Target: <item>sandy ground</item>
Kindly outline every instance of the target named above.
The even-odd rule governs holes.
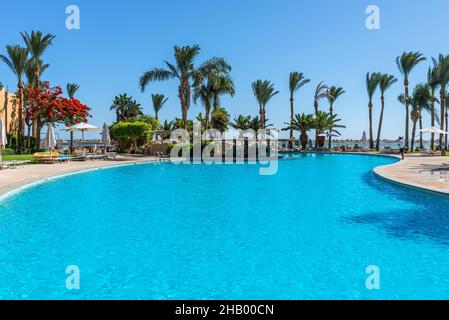
[[[388,166],[379,167],[374,169],[375,173],[388,180],[412,187],[420,188],[446,195],[449,195],[449,157],[431,157],[409,156],[404,160]]]
[[[24,185],[38,181],[49,177],[91,169],[126,164],[143,162],[158,161],[155,157],[141,156],[120,156],[115,160],[89,160],[84,162],[80,161],[73,161],[65,163],[26,165],[12,169],[0,170],[0,196]]]

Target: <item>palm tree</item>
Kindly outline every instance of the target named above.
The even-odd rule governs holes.
[[[232,121],[230,124],[230,126],[235,129],[244,131],[250,129],[251,127],[251,116],[247,116],[239,115],[238,117],[234,117],[233,123]]]
[[[373,118],[372,114],[373,104],[372,100],[376,90],[379,85],[381,77],[381,73],[367,73],[366,78],[366,83],[367,91],[369,98],[368,109],[369,107],[369,143],[370,149],[374,149],[373,131],[373,127],[372,122]]]
[[[143,93],[147,85],[152,81],[164,81],[170,79],[179,79],[178,96],[180,100],[182,115],[183,128],[187,130],[187,115],[190,107],[191,93],[191,80],[195,79],[196,82],[200,82],[198,79],[211,70],[231,70],[230,66],[221,58],[213,58],[205,62],[198,68],[195,67],[194,62],[195,58],[200,54],[200,47],[198,45],[179,47],[175,45],[174,50],[175,64],[164,61],[168,69],[156,68],[146,72],[140,77],[140,87]]]
[[[170,137],[171,132],[174,130],[175,125],[174,121],[170,121],[164,120],[164,122],[159,126],[159,130],[163,131],[162,135],[162,139],[165,140],[165,139],[169,139]]]
[[[436,90],[439,84],[438,81],[436,74],[436,66],[433,67],[435,68],[429,67],[429,68],[427,76],[427,84],[430,90],[431,113],[431,127],[435,127],[435,112]],[[430,147],[433,151],[434,149],[434,141],[435,139],[433,131],[431,134],[431,143]]]
[[[405,146],[407,150],[409,146],[409,98],[408,100],[409,94],[409,76],[412,70],[421,62],[427,59],[419,52],[405,52],[401,56],[396,57],[396,63],[398,67],[399,71],[400,71],[404,78],[404,91],[406,111],[405,126]]]
[[[308,136],[307,132],[313,129],[314,127],[314,118],[312,114],[307,115],[303,113],[304,114],[296,114],[293,119],[294,120],[289,123],[284,123],[289,126],[288,127],[283,129],[284,131],[289,130],[295,130],[300,132],[300,138],[301,146],[302,150],[305,150],[307,145],[308,140]]]
[[[315,90],[314,99],[314,107],[315,115],[317,115],[319,110],[319,101],[324,98],[328,98],[329,96],[329,88],[322,80],[317,86]],[[318,138],[318,132],[315,132],[315,140],[317,144]]]
[[[260,123],[260,128],[265,130],[265,122],[266,106],[272,97],[279,93],[279,91],[275,91],[274,86],[270,81],[266,80],[258,80],[254,82],[253,81],[252,86],[253,92],[259,105]]]
[[[322,82],[320,82],[317,86],[315,90],[314,99],[314,106],[315,114],[317,114],[319,110],[318,111],[319,105],[319,101],[324,98],[328,98],[329,96],[329,87]]]
[[[42,31],[32,31],[31,35],[26,32],[21,34],[22,37],[31,56],[31,59],[35,61],[34,67],[35,67],[34,71],[35,73],[36,85],[40,84],[39,83],[42,72],[41,64],[37,63],[47,48],[52,45],[52,41],[54,40],[55,36],[50,34],[43,35]]]
[[[293,134],[294,128],[293,130],[294,114],[294,95],[301,87],[310,82],[310,80],[305,78],[303,74],[304,73],[296,72],[291,72],[289,78],[290,103],[290,136],[289,147],[292,148],[293,142]]]
[[[411,149],[413,152],[414,148],[416,130],[416,126],[418,121],[420,121],[420,129],[422,129],[422,111],[426,110],[430,112],[431,106],[430,100],[430,96],[429,86],[420,84],[422,85],[417,85],[413,91],[412,96],[408,98],[408,104],[412,106],[411,114],[412,126]],[[404,106],[407,103],[405,95],[401,94],[398,99]],[[420,134],[420,148],[423,148],[422,132]]]
[[[26,66],[28,53],[26,48],[21,47],[18,45],[13,45],[15,46],[7,45],[6,49],[8,56],[0,55],[0,59],[6,64],[17,77],[18,85],[18,124],[17,143],[18,153],[21,153],[22,145],[23,123],[23,78]]]
[[[212,127],[220,132],[224,132],[228,129],[229,117],[229,113],[222,107],[216,107],[218,108],[211,113],[211,121]]]
[[[443,131],[447,131],[445,127],[444,121],[446,100],[447,96],[446,91],[449,81],[449,55],[445,56],[443,55],[439,55],[438,59],[433,59],[435,67],[435,78],[440,88],[440,107],[441,111],[440,116],[440,129]],[[443,134],[440,134],[439,142],[441,148],[443,141]],[[447,149],[447,144],[446,147]]]
[[[329,103],[329,112],[332,116],[333,112],[333,107],[335,102],[339,97],[345,93],[344,89],[341,87],[332,86],[329,90],[327,98]]]
[[[315,144],[315,148],[323,147],[325,138],[319,135],[324,134],[327,130],[330,136],[331,133],[341,134],[335,129],[340,128],[345,128],[345,126],[337,123],[341,121],[341,119],[338,119],[336,114],[332,115],[326,112],[322,111],[318,111],[315,115],[314,124],[315,129],[317,134]]]
[[[135,101],[132,97],[128,97],[126,93],[125,94],[121,94],[115,97],[111,106],[109,110],[115,110],[116,114],[116,122],[125,121],[131,118],[134,118],[143,115],[142,111],[140,107],[140,104]]]
[[[36,70],[36,64],[40,65],[38,67],[41,73],[42,74],[49,66],[48,64],[44,64],[42,60],[38,59],[38,60],[30,59],[26,61],[24,74],[26,78],[26,84],[24,84],[25,87],[32,88],[38,87],[42,85],[36,77],[35,68]],[[29,151],[31,148],[31,130],[36,120],[31,117],[31,113],[27,111],[30,106],[29,106],[26,95],[24,93],[23,98],[24,122],[27,128],[27,133],[26,146]]]
[[[76,93],[80,87],[78,84],[72,83],[68,83],[66,86],[67,94],[69,98],[70,98],[74,97]]]
[[[393,84],[397,82],[397,78],[396,78],[392,75],[386,74],[382,74],[380,77],[379,86],[381,94],[381,111],[380,113],[378,129],[376,143],[376,150],[379,151],[380,149],[380,141],[382,126],[383,118],[385,103],[385,93]]]
[[[199,99],[203,105],[205,109],[205,114],[204,123],[205,129],[209,129],[209,115],[210,115],[213,96],[212,87],[209,83],[204,83],[198,86],[195,86],[194,90],[193,99],[196,104]]]
[[[26,61],[25,70],[25,76],[27,80],[26,86],[32,88],[41,86],[42,83],[36,77],[35,68],[39,68],[41,75],[49,66],[49,64],[44,64],[43,61],[39,59],[39,60],[30,59]],[[37,64],[38,66],[35,65]]]
[[[332,86],[329,90],[327,100],[328,98],[329,106],[329,112],[332,117],[333,114],[333,110],[335,101],[342,95],[346,92],[344,90],[342,87],[338,87]],[[332,142],[332,137],[330,134],[329,138],[329,142],[328,146],[330,150]]]
[[[152,100],[154,112],[155,112],[155,117],[157,121],[158,119],[158,114],[162,108],[165,103],[167,102],[168,98],[164,98],[166,97],[162,94],[152,94]]]
[[[220,104],[220,96],[225,95],[230,95],[232,98],[235,94],[235,86],[233,81],[231,77],[227,73],[221,74],[213,73],[211,79],[212,88],[213,104],[213,108],[215,112],[218,109]]]

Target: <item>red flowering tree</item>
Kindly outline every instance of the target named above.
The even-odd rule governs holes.
[[[53,87],[50,86],[49,82],[45,82],[41,87],[30,87],[24,89],[24,100],[25,122],[29,125],[36,125],[36,146],[40,146],[40,132],[42,127],[46,124],[51,123],[53,124],[62,123],[68,126],[82,122],[86,122],[91,110],[88,106],[83,104],[78,100],[72,97],[73,98],[68,99],[62,96],[63,92],[59,86]]]

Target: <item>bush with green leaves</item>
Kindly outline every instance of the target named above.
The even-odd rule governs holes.
[[[123,151],[128,148],[130,152],[140,152],[139,147],[147,143],[152,137],[152,133],[149,132],[156,129],[151,126],[151,124],[143,122],[119,122],[110,127],[110,134],[112,139],[118,142],[120,151]]]

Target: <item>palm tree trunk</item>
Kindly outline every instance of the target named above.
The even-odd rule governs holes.
[[[4,102],[5,119],[5,130],[7,134],[8,132],[8,100],[8,94],[6,89],[5,87]]]
[[[383,120],[384,106],[384,97],[382,94],[381,99],[381,111],[379,121],[377,137],[376,142],[376,150],[379,151],[380,149],[380,141],[382,125]]]
[[[431,109],[431,127],[434,127],[435,125],[435,114],[434,105],[435,103],[434,92],[432,92]],[[432,131],[431,136],[430,149],[433,150],[434,148],[434,134]]]
[[[408,79],[404,79],[405,95],[406,112],[405,127],[405,150],[408,150],[409,146],[409,117],[410,119],[409,111],[410,113],[409,106],[409,91],[408,86],[409,84]]]
[[[36,149],[40,149],[40,143],[41,139],[40,138],[40,134],[42,126],[42,124],[38,121],[36,121],[36,135],[35,139]]]
[[[368,104],[369,110],[369,145],[370,149],[374,149],[373,133],[372,120],[372,109],[373,107],[372,100],[370,97],[369,106]]]
[[[423,134],[421,130],[423,129],[422,115],[420,115],[419,120],[420,137],[420,149],[422,150],[424,149],[423,140]]]
[[[264,119],[265,114],[264,113],[263,106],[260,106],[260,112],[259,110],[260,118],[260,128],[263,129],[264,129],[265,120]]]
[[[70,131],[70,153],[72,153],[74,149],[74,132],[72,131]]]
[[[448,120],[448,116],[447,111],[446,109],[446,114],[444,116],[446,119],[446,132],[449,125]],[[446,152],[447,150],[447,133],[445,136],[445,141],[444,145]]]
[[[18,105],[19,103],[18,110],[18,124],[17,143],[18,153],[20,154],[22,151],[23,141],[22,137],[23,129],[23,85],[21,81],[19,81],[18,86],[18,96],[19,94],[18,101]]]
[[[290,98],[290,109],[291,113],[290,122],[290,135],[289,144],[289,148],[292,148],[293,146],[293,135],[294,137],[293,130],[293,126],[294,108],[294,99],[292,95]]]
[[[27,145],[28,153],[31,148],[31,128],[32,124],[28,125],[27,123]]]
[[[210,106],[207,106],[206,104],[205,110],[206,108],[205,113],[205,128],[206,130],[209,129],[209,120],[210,108],[211,110]]]
[[[441,124],[440,123],[440,128],[443,132],[445,129],[444,117],[445,109],[445,100],[446,98],[444,89],[442,89],[440,93],[440,97],[441,99],[440,103],[441,111],[441,116],[440,120]],[[440,134],[439,141],[440,148],[442,147],[443,139],[443,134]]]
[[[414,149],[415,136],[416,130],[416,121],[413,121],[412,132],[411,143],[411,147],[410,149],[412,153]]]

